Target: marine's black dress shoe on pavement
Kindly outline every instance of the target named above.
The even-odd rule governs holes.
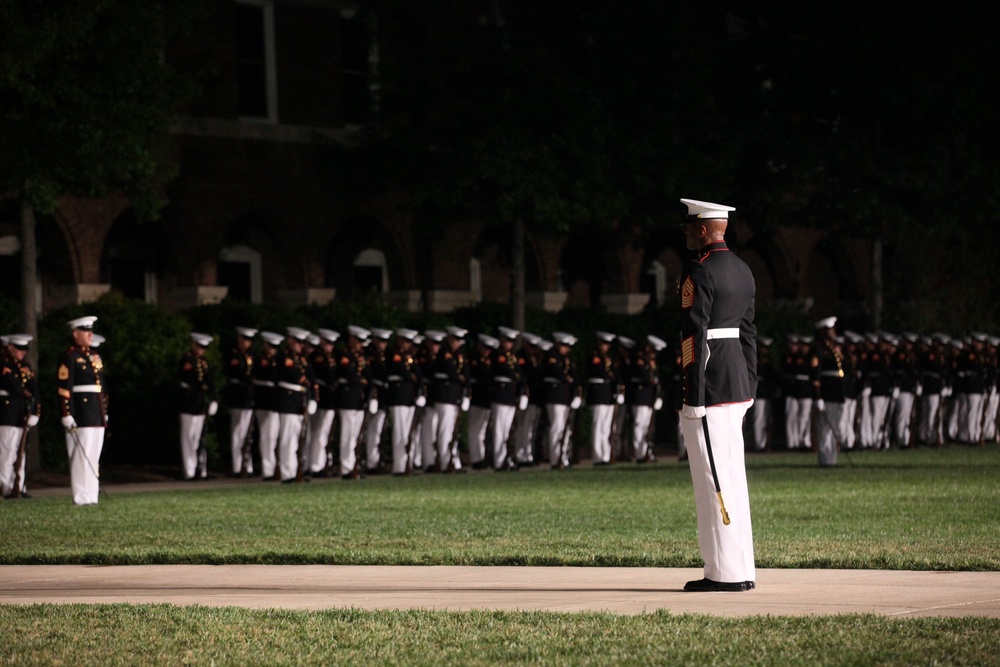
[[[733,582],[719,582],[705,578],[687,582],[684,587],[684,591],[695,592],[739,592],[751,590],[755,588],[755,584],[753,581]]]

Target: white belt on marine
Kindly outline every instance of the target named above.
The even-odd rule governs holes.
[[[275,383],[271,381],[259,380],[254,379],[253,382],[254,385],[266,387],[273,387]]]
[[[100,385],[77,385],[72,388],[73,393],[101,393],[102,389]]]
[[[292,391],[301,392],[305,392],[306,388],[301,385],[284,382],[278,382],[277,385],[282,388]]]
[[[707,340],[730,338],[739,338],[741,332],[737,326],[732,328],[723,328],[707,329]]]

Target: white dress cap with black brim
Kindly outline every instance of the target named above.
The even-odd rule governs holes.
[[[577,341],[576,337],[571,334],[564,332],[558,331],[552,333],[552,338],[555,343],[569,346],[573,346]]]
[[[26,350],[33,339],[33,336],[29,334],[17,333],[19,334],[13,334],[6,336],[6,343],[13,346],[18,349],[22,350]]]
[[[190,337],[191,341],[204,348],[209,346],[214,338],[211,335],[203,333],[195,332],[191,332]]]
[[[654,335],[648,335],[647,340],[653,347],[657,351],[661,351],[667,347],[667,343],[662,339]]]
[[[458,339],[464,339],[467,334],[468,334],[468,330],[460,327],[454,326],[447,326],[446,329],[447,334],[452,337]]]
[[[480,333],[478,337],[479,342],[489,348],[493,349],[497,349],[500,343],[499,339],[489,335]]]
[[[78,329],[81,330],[92,330],[94,324],[98,318],[95,316],[86,316],[70,320],[68,323],[69,327],[74,330]]]
[[[311,332],[303,328],[292,326],[287,326],[286,330],[288,337],[292,338],[301,342],[306,342]]]
[[[264,341],[264,342],[275,347],[280,346],[283,342],[285,337],[279,333],[270,331],[264,331],[259,334]]]
[[[372,333],[366,328],[354,325],[348,325],[348,334],[353,337],[363,342],[368,340]]]
[[[612,333],[601,331],[597,331],[596,336],[600,341],[610,343],[614,341],[616,337],[616,335]]]
[[[532,333],[525,332],[521,334],[521,340],[530,345],[537,347],[538,343],[541,339],[540,337]]]
[[[625,349],[630,350],[634,348],[636,344],[634,340],[628,337],[617,335],[616,339],[619,345]]]
[[[833,316],[816,321],[815,324],[815,329],[830,329],[835,327],[837,321],[837,317]]]
[[[375,338],[382,340],[387,341],[392,337],[393,331],[389,329],[381,328],[371,328],[371,335]]]
[[[448,335],[443,331],[434,329],[424,331],[427,340],[438,343],[442,342]]]
[[[683,198],[679,200],[686,205],[688,209],[688,220],[729,219],[729,213],[736,210],[735,208],[730,206],[697,200]]]
[[[340,337],[340,333],[334,330],[329,329],[325,328],[319,328],[318,331],[320,337],[325,340],[331,343],[336,343]]]
[[[241,336],[245,338],[250,339],[254,338],[258,334],[258,329],[246,327],[238,326],[235,331]]]
[[[410,341],[414,341],[414,339],[418,336],[419,332],[415,330],[407,328],[398,328],[395,333],[397,337]]]
[[[498,326],[498,332],[501,337],[512,341],[516,340],[521,334],[518,330],[504,326]]]

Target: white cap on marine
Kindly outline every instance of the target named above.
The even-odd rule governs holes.
[[[704,201],[683,198],[679,200],[688,207],[688,221],[714,219],[729,219],[729,212],[737,210],[733,207]]]

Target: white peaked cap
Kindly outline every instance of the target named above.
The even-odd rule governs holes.
[[[654,335],[647,335],[647,341],[653,346],[655,350],[660,351],[667,347],[667,343],[662,339]]]
[[[760,336],[757,340],[762,346],[768,347],[773,344],[773,339],[765,336]]]
[[[17,334],[11,334],[4,337],[7,344],[13,345],[16,347],[27,347],[34,337],[28,334],[19,333]],[[95,334],[95,340],[97,337]],[[94,344],[92,340],[92,346]]]
[[[816,321],[815,324],[815,328],[820,329],[825,329],[834,328],[838,319],[834,316],[832,316]]]
[[[340,333],[334,330],[323,328],[319,328],[318,332],[321,338],[326,340],[331,343],[335,343],[340,337]]]
[[[197,344],[202,347],[206,347],[212,342],[213,338],[211,335],[196,332],[192,332],[190,335],[191,340]]]
[[[264,331],[260,333],[263,340],[267,343],[273,346],[279,346],[284,340],[284,336],[278,333],[270,331]]]
[[[602,331],[597,331],[596,336],[599,340],[610,343],[616,338],[615,334]]]
[[[530,345],[537,346],[541,338],[533,333],[525,332],[520,335],[523,341]]]
[[[371,328],[371,335],[375,338],[383,340],[387,340],[393,335],[393,331],[389,329],[381,328]]]
[[[307,340],[310,345],[316,346],[320,344],[321,340],[319,336],[315,334],[310,333]]]
[[[521,335],[521,332],[515,329],[504,326],[498,326],[498,332],[502,338],[506,338],[510,340],[516,340],[519,335]]]
[[[240,335],[246,338],[253,338],[258,333],[258,329],[239,326],[236,328],[236,332]]]
[[[95,316],[86,316],[71,320],[68,323],[71,329],[91,329],[98,318]]]
[[[729,212],[737,210],[733,207],[714,203],[682,198],[680,201],[688,206],[688,215],[691,218],[704,219],[728,219]]]
[[[428,340],[440,343],[448,335],[443,331],[432,329],[425,331],[425,335]]]
[[[478,340],[483,344],[492,349],[498,349],[500,341],[495,337],[480,333],[478,336]]]
[[[620,345],[626,349],[633,349],[636,343],[633,339],[623,336],[617,336],[617,341]]]
[[[311,333],[307,330],[302,328],[291,326],[286,327],[286,331],[289,337],[293,338],[300,341],[306,341]]]
[[[418,336],[419,332],[415,330],[407,328],[397,328],[395,334],[400,338],[412,341]]]
[[[367,329],[359,326],[353,325],[348,325],[348,334],[362,341],[367,341],[371,334],[371,332]]]
[[[550,350],[553,346],[553,342],[545,339],[539,339],[536,345],[540,350],[545,351]]]
[[[454,326],[447,326],[446,329],[447,334],[453,337],[460,339],[464,338],[468,334],[468,330],[460,327]]]
[[[552,337],[554,342],[571,346],[575,345],[577,341],[576,337],[571,334],[564,332],[556,331],[558,332],[553,332]]]

